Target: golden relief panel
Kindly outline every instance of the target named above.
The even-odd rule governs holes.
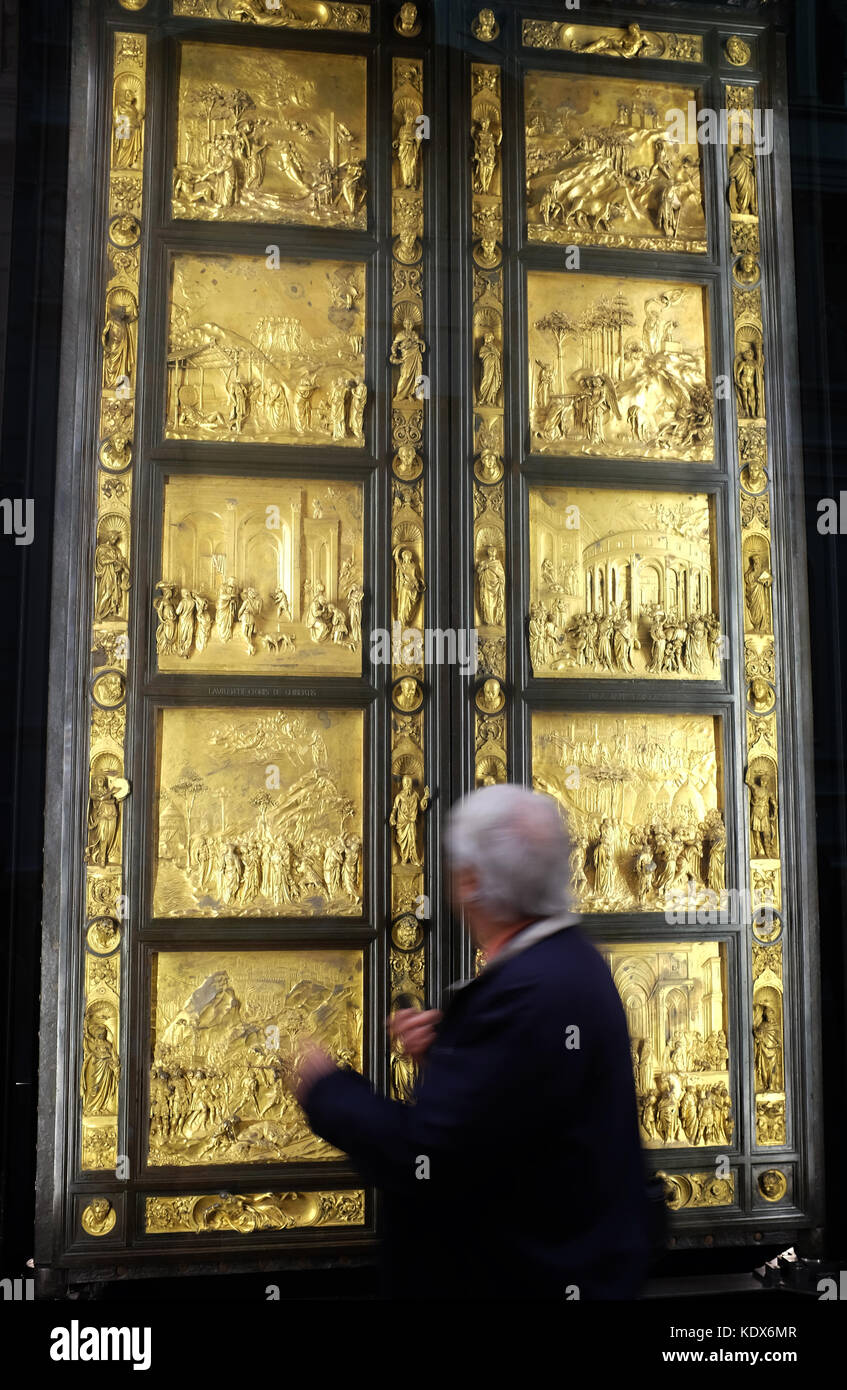
[[[152,981],[152,1057],[150,1079],[149,1163],[153,1166],[337,1159],[340,1152],[311,1132],[291,1087],[299,1055],[306,1043],[318,1042],[340,1065],[362,1070],[363,968],[361,952],[349,950],[289,950],[236,952],[160,952],[155,957]]]
[[[530,489],[530,598],[529,631],[530,653],[534,675],[668,678],[673,679],[719,679],[721,647],[714,520],[707,495],[538,486]]]
[[[367,388],[364,380],[365,266],[359,262],[321,261],[278,261],[276,256],[178,255],[174,257],[169,339],[166,438],[176,438],[363,447]]]
[[[730,1144],[733,1132],[730,1097],[725,944],[714,941],[608,944],[597,945],[610,969],[626,1012],[642,1142],[648,1148],[703,1147]],[[699,1205],[692,1194],[678,1205]]]
[[[360,484],[263,478],[172,476],[165,483],[161,581],[155,586],[156,646],[159,670],[167,672],[293,671],[337,675],[362,673],[362,489]]]
[[[529,240],[703,253],[707,251],[700,150],[696,141],[674,142],[667,133],[667,112],[689,110],[689,103],[699,101],[697,88],[602,79],[555,72],[528,72],[525,79],[525,139],[528,236]]]
[[[230,1232],[250,1235],[253,1231],[335,1226],[362,1226],[365,1222],[365,1192],[360,1190],[349,1190],[240,1194],[215,1194],[146,1197],[145,1228],[147,1234]]]
[[[177,145],[173,187],[173,215],[178,218],[281,223],[366,228],[366,59],[358,56],[249,49],[228,45],[186,43],[181,46]]]
[[[690,714],[554,712],[532,715],[533,787],[554,797],[572,838],[570,881],[575,903],[582,912],[661,911],[722,904],[725,885],[726,833],[723,815],[723,774],[719,720],[711,716]]]
[[[370,29],[370,6],[366,4],[351,4],[333,0],[298,0],[294,5],[285,0],[173,0],[174,16],[234,21],[239,23],[302,30],[340,30],[367,34]]]
[[[703,62],[703,39],[700,35],[646,30],[637,21],[618,28],[612,27],[572,24],[566,21],[523,20],[522,37],[524,46],[607,57],[615,57],[628,61],[641,59]]]
[[[533,451],[640,459],[711,460],[714,451],[713,402],[705,288],[678,283],[531,270],[528,274],[529,418]]]
[[[361,916],[362,905],[363,715],[355,710],[196,708],[161,709],[157,734],[156,827],[157,841],[153,910],[156,917]]]

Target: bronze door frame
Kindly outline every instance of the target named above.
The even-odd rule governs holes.
[[[485,43],[471,32],[479,6],[454,1],[427,9],[419,35],[404,39],[394,28],[395,5],[374,4],[370,34],[329,33],[170,17],[168,0],[150,0],[141,12],[82,0],[76,8],[70,168],[79,182],[69,215],[54,587],[49,765],[47,824],[36,1260],[39,1266],[79,1278],[105,1278],[116,1262],[168,1271],[175,1259],[223,1257],[235,1268],[249,1268],[271,1253],[278,1264],[370,1259],[379,1207],[369,1195],[365,1224],[354,1230],[163,1236],[144,1235],[144,1198],[159,1193],[278,1190],[321,1185],[326,1164],[234,1165],[186,1170],[144,1168],[143,1116],[147,1113],[149,955],[156,947],[174,943],[173,926],[146,917],[146,849],[151,831],[152,710],[190,700],[198,678],[156,673],[150,599],[159,561],[158,519],[163,476],[170,471],[318,477],[324,467],[365,486],[365,628],[391,618],[392,418],[387,363],[392,319],[391,144],[392,59],[421,59],[432,134],[424,153],[423,317],[432,395],[425,403],[423,524],[427,587],[422,618],[427,627],[473,628],[473,298],[469,83],[472,64],[500,67],[503,113],[504,511],[508,582],[505,627],[506,748],[511,779],[530,781],[529,712],[557,708],[692,710],[722,718],[729,864],[739,883],[750,883],[744,765],[743,602],[739,578],[741,531],[735,488],[737,439],[732,409],[722,412],[714,464],[650,464],[634,478],[633,464],[527,452],[526,269],[562,269],[562,248],[527,242],[524,231],[521,72],[526,68],[632,76],[632,63],[522,47],[517,16],[561,19],[554,3],[503,7],[497,40]],[[794,1001],[786,1015],[785,1062],[790,1078],[787,1144],[756,1149],[750,1039],[751,955],[741,922],[707,929],[729,952],[735,1134],[728,1151],[737,1191],[731,1206],[675,1214],[676,1244],[790,1242],[820,1225],[820,1149],[808,1103],[820,1084],[819,1046],[801,1025],[817,1016],[817,932],[811,801],[808,623],[805,585],[793,315],[783,36],[767,21],[721,6],[666,7],[650,23],[705,36],[704,64],[637,60],[648,80],[694,82],[718,110],[723,82],[760,85],[775,109],[776,146],[768,177],[760,177],[764,302],[774,567],[782,593],[773,613],[778,667],[785,981]],[[91,560],[94,547],[100,306],[109,274],[104,245],[113,34],[148,37],[140,328],[133,509],[127,774],[131,783],[124,862],[131,923],[122,945],[122,1070],[118,1152],[129,1160],[129,1178],[79,1167],[79,1083],[84,937],[81,809],[86,804]],[[165,440],[162,431],[168,257],[183,248],[262,253],[270,241],[285,255],[359,257],[369,262],[366,378],[371,385],[364,451]],[[695,487],[715,497],[722,620],[733,654],[720,682],[652,683],[635,680],[556,682],[532,676],[525,633],[529,605],[528,486],[549,481],[648,489],[657,480],[667,492]],[[369,55],[367,231],[172,221],[169,206],[179,39]],[[390,1084],[381,1020],[390,1001],[391,837],[391,672],[365,664],[362,678],[290,677],[274,692],[232,698],[275,708],[307,686],[315,703],[361,707],[366,716],[367,914],[320,926],[320,941],[363,947],[366,955],[366,1067],[380,1088]],[[422,743],[433,797],[421,839],[431,914],[426,930],[426,1001],[436,1003],[446,982],[473,969],[469,946],[452,915],[438,850],[446,810],[475,782],[475,679],[450,666],[428,668]],[[707,256],[583,247],[582,270],[704,282],[712,305],[712,370],[732,376],[732,291],[722,149],[704,146]],[[586,930],[597,939],[697,938],[697,928],[668,927],[659,914],[587,918]],[[244,947],[309,944],[313,925],[252,919],[236,928]],[[79,1225],[80,1211],[94,1195],[107,1195],[118,1215],[112,1233],[94,1240]],[[231,923],[193,919],[176,928],[185,949],[221,943]],[[790,1201],[764,1202],[754,1178],[774,1164],[790,1176]],[[648,1152],[651,1168],[703,1169],[706,1149]],[[737,68],[724,59],[721,42],[734,33],[755,43],[759,65]],[[353,1167],[342,1163],[332,1169],[332,1187],[356,1187]],[[229,680],[247,690],[270,682],[243,676]],[[625,7],[609,11],[609,25],[625,18]]]

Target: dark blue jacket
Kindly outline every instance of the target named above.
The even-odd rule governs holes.
[[[313,1130],[351,1156],[366,1179],[383,1189],[386,1209],[386,1255],[390,1294],[396,1297],[634,1298],[642,1286],[648,1254],[645,1176],[639,1141],[630,1048],[622,1004],[604,960],[577,927],[569,926],[502,960],[497,956],[478,977],[454,992],[422,1071],[411,1106],[376,1096],[361,1075],[339,1070],[315,1083],[305,1105]]]

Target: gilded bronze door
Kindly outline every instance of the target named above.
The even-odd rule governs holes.
[[[65,464],[67,597],[56,608],[49,909],[46,919],[39,1264],[95,1277],[117,1260],[163,1268],[213,1248],[241,1267],[266,1255],[368,1258],[380,1206],[344,1157],[310,1133],[290,1088],[299,1045],[313,1037],[403,1102],[411,1095],[415,1065],[386,1044],[385,1013],[437,1002],[447,981],[478,967],[451,916],[438,845],[449,804],[474,785],[519,779],[556,798],[573,836],[569,876],[587,928],[606,956],[626,1008],[648,1166],[664,1173],[677,1244],[796,1237],[821,1219],[810,1184],[816,1154],[806,1106],[815,1082],[815,943],[800,685],[806,626],[792,485],[790,300],[779,38],[764,22],[655,19],[656,29],[561,17],[561,6],[380,5],[241,0],[123,0],[78,10],[77,41],[86,74],[74,97],[74,154],[80,173],[68,267]]]

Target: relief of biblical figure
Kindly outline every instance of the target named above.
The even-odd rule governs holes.
[[[395,616],[404,628],[411,620],[417,608],[422,593],[426,586],[420,574],[413,551],[406,546],[398,546],[394,548],[395,575]]]
[[[421,865],[417,844],[417,828],[418,816],[428,808],[430,797],[429,788],[425,787],[421,796],[414,790],[412,777],[404,774],[401,784],[401,789],[395,797],[390,816],[389,823],[395,830],[396,843],[400,864]]]
[[[80,1088],[84,1116],[116,1115],[118,1107],[118,1087],[120,1075],[120,1062],[107,1026],[100,1020],[101,1014],[96,1003],[87,1012],[83,1035],[83,1062]]]
[[[301,52],[293,63],[290,54],[231,46],[184,43],[181,48],[177,158],[173,182],[173,213],[180,218],[293,223],[365,227],[366,62],[360,57]]]
[[[730,182],[729,189],[729,202],[732,213],[739,215],[758,216],[758,195],[754,153],[751,147],[739,147],[730,157],[728,170]]]
[[[503,376],[501,351],[493,332],[486,331],[478,351],[481,368],[480,381],[477,402],[480,405],[498,406],[501,402],[501,395]]]
[[[125,596],[130,586],[130,569],[121,549],[122,537],[120,531],[113,531],[99,541],[95,549],[94,562],[95,589],[94,612],[97,619],[101,620],[118,617],[123,613]]]
[[[135,339],[138,310],[135,296],[128,289],[118,288],[110,291],[106,302],[107,320],[101,336],[103,348],[103,372],[104,388],[110,390],[122,388],[128,392],[134,381],[136,348]]]
[[[422,341],[411,317],[405,317],[391,344],[389,362],[400,369],[394,392],[394,401],[404,401],[416,398],[421,376],[423,354],[426,350],[426,346]]]
[[[476,565],[479,597],[479,607],[482,623],[487,626],[502,626],[505,620],[505,590],[506,580],[505,571],[494,547],[488,547],[485,557],[479,559]]]

